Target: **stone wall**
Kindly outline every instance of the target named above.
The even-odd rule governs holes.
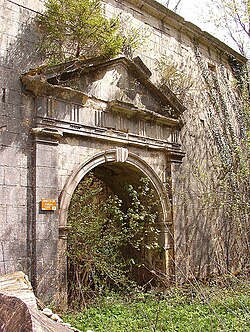
[[[44,1],[34,0],[2,0],[0,7],[0,73],[1,77],[0,96],[0,135],[1,139],[0,178],[0,274],[22,269],[29,275],[40,291],[47,293],[44,289],[46,275],[50,275],[50,284],[56,288],[57,268],[57,254],[59,217],[58,212],[46,214],[40,212],[40,199],[46,196],[58,198],[69,177],[86,157],[114,147],[113,143],[100,144],[90,139],[82,140],[65,136],[59,145],[49,142],[46,146],[38,140],[34,141],[30,130],[34,125],[34,100],[20,84],[20,75],[42,63],[36,48],[37,36],[31,19],[42,10]],[[241,61],[245,60],[225,45],[161,6],[154,1],[131,1],[104,0],[105,15],[121,14],[128,26],[133,25],[139,29],[144,38],[143,44],[134,52],[134,56],[139,55],[144,62],[153,73],[152,80],[156,85],[160,78],[157,69],[157,60],[163,59],[174,64],[191,76],[194,83],[182,101],[187,110],[183,115],[184,126],[182,130],[182,142],[186,155],[182,166],[174,165],[168,171],[168,175],[176,174],[172,177],[175,231],[172,235],[175,240],[177,274],[182,278],[189,270],[191,275],[203,276],[217,271],[213,259],[219,254],[213,239],[217,231],[216,227],[221,227],[222,221],[218,212],[215,223],[210,223],[214,217],[212,206],[205,206],[202,197],[206,194],[207,180],[212,178],[210,172],[212,161],[216,153],[216,148],[211,147],[211,109],[206,91],[204,89],[204,79],[199,61],[206,65],[207,72],[215,72],[226,87],[230,88],[233,76],[225,53],[230,53]],[[143,159],[157,171],[158,177],[165,181],[167,177],[165,163],[157,153],[143,150]],[[205,185],[197,175],[196,167],[209,177],[205,177]],[[141,149],[131,148],[131,152],[141,156]],[[35,275],[30,275],[31,270],[36,271]],[[34,174],[35,163],[38,173]],[[196,47],[201,54],[198,58]],[[38,224],[34,226],[34,219]]]
[[[30,236],[29,216],[32,212],[29,203],[30,196],[32,195],[29,190],[32,179],[29,177],[31,165],[32,141],[29,133],[32,120],[32,115],[27,110],[26,96],[22,94],[23,90],[20,81],[20,74],[36,64],[38,56],[36,55],[35,44],[36,38],[31,23],[31,19],[42,7],[42,1],[12,1],[2,0],[0,6],[0,69],[1,80],[0,115],[0,135],[1,139],[0,154],[0,194],[1,198],[0,203],[0,274],[6,273],[21,269],[26,271],[30,264],[29,257],[30,248],[26,238]]]

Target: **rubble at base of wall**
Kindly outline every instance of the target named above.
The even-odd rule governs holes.
[[[37,306],[36,298],[34,294],[30,283],[26,275],[22,272],[16,272],[11,274],[0,276],[0,332],[17,332],[21,331],[30,332],[65,332],[80,331],[63,322],[60,317],[47,308],[40,311]]]

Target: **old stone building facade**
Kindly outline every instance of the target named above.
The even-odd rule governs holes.
[[[1,139],[0,180],[0,275],[21,269],[30,276],[34,286],[45,300],[51,299],[52,293],[62,297],[66,289],[67,212],[71,197],[77,185],[89,171],[94,170],[117,193],[121,179],[128,179],[135,184],[141,176],[146,176],[156,191],[161,205],[162,239],[166,254],[162,259],[166,278],[180,280],[187,277],[202,277],[237,265],[237,259],[230,255],[230,246],[223,236],[226,227],[218,209],[213,205],[206,204],[209,184],[216,180],[217,174],[211,170],[217,154],[213,139],[213,129],[220,131],[213,115],[214,106],[206,89],[206,75],[217,76],[229,106],[233,127],[237,136],[240,132],[235,105],[239,102],[233,84],[234,78],[229,59],[233,59],[243,65],[244,58],[226,45],[153,0],[103,1],[106,16],[121,15],[130,24],[140,28],[145,40],[134,53],[133,60],[122,56],[109,60],[92,59],[88,61],[76,61],[64,65],[38,71],[30,70],[42,64],[36,49],[36,33],[32,18],[43,10],[43,0],[2,0],[0,6],[1,66],[0,135]],[[191,79],[192,83],[184,96],[166,87],[160,88],[161,73],[157,64],[162,60],[173,63]],[[224,268],[225,252],[227,252],[228,266]],[[62,84],[64,76],[71,84]]]

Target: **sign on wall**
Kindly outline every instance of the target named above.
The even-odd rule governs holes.
[[[42,199],[41,202],[41,210],[44,211],[56,211],[57,207],[57,201],[53,199]]]

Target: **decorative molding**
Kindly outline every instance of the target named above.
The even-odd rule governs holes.
[[[35,138],[35,141],[38,142],[45,144],[49,144],[58,145],[60,140],[63,136],[63,132],[55,128],[50,127],[46,127],[42,128],[38,127],[39,128],[33,128],[32,127],[31,132]]]
[[[128,158],[128,149],[120,147],[117,147],[116,150],[116,162],[122,162],[122,163],[126,161]]]
[[[171,163],[182,164],[182,159],[185,157],[186,153],[180,150],[167,150],[167,156],[169,160]]]

